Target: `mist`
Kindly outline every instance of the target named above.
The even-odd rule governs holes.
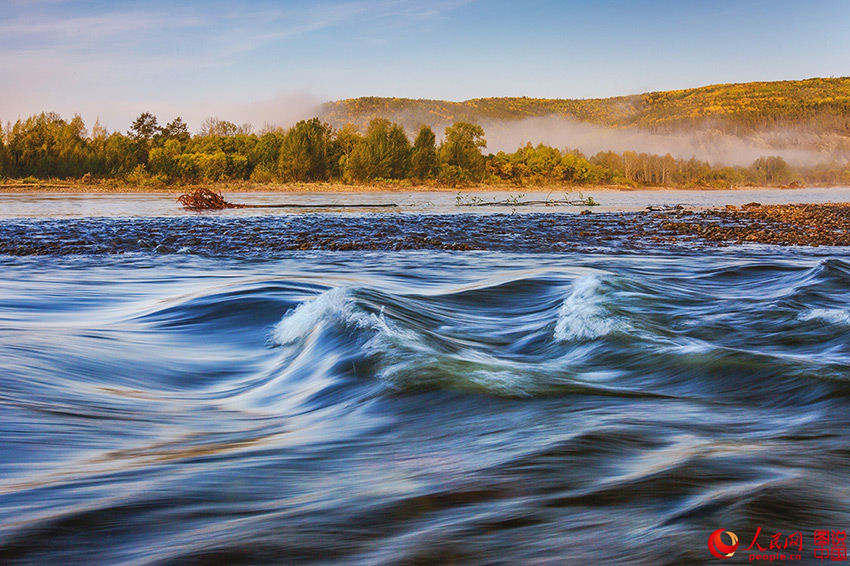
[[[211,116],[217,116],[224,120],[238,124],[251,123],[256,131],[266,128],[287,128],[292,126],[298,121],[311,118],[319,114],[324,100],[311,93],[283,93],[263,100],[247,103],[226,104],[210,109],[208,113],[192,124],[199,125],[204,118]]]
[[[830,140],[827,136],[794,132],[779,131],[759,132],[747,137],[738,137],[713,129],[671,134],[656,134],[633,128],[620,129],[597,126],[553,116],[512,121],[486,121],[481,124],[485,130],[488,152],[512,152],[529,142],[534,145],[543,144],[562,149],[578,149],[589,157],[601,151],[614,151],[620,153],[627,151],[663,155],[668,153],[679,159],[697,158],[715,165],[745,166],[762,156],[780,156],[792,165],[805,166],[835,159],[846,160],[849,148],[842,146],[841,140]]]

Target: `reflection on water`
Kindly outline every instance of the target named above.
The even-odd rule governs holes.
[[[813,562],[813,530],[850,527],[850,427],[850,262],[821,250],[743,252],[603,254],[494,252],[289,252],[251,259],[139,252],[123,255],[0,258],[0,560],[14,564],[685,564],[714,562],[705,545],[710,533],[721,527],[737,533],[743,544],[731,563],[747,562],[745,549],[760,526],[765,548],[771,534],[803,532],[805,561]]]

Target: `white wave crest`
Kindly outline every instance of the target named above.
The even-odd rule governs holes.
[[[798,320],[805,321],[816,320],[832,324],[850,326],[850,311],[836,308],[831,309],[823,308],[817,308],[808,310],[798,314]]]
[[[286,345],[305,339],[316,329],[328,323],[336,323],[348,327],[388,332],[389,329],[382,313],[378,314],[366,313],[358,310],[354,300],[346,289],[338,288],[325,292],[312,301],[303,303],[294,309],[287,312],[283,319],[276,325],[273,334],[273,339],[277,344]]]
[[[599,276],[593,275],[578,279],[574,284],[572,292],[564,301],[560,309],[553,336],[560,341],[592,340],[606,335],[622,327],[623,323],[605,308],[604,298],[600,292],[602,280]]]

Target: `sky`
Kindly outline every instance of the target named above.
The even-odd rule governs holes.
[[[125,131],[137,115],[151,111],[163,123],[180,115],[195,132],[205,118],[212,116],[238,123],[285,125],[313,115],[323,101],[364,96],[384,96],[454,100],[498,96],[594,98],[753,80],[785,80],[850,75],[850,0],[667,0],[659,1],[439,0],[431,2],[401,0],[247,1],[0,0],[0,119],[5,123],[50,110],[69,119],[79,113],[89,127],[97,120],[110,131]]]

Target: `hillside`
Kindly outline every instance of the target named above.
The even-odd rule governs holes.
[[[545,99],[518,97],[472,99],[462,102],[415,99],[368,97],[336,101],[324,104],[322,118],[336,127],[350,121],[361,128],[373,117],[384,117],[401,124],[411,131],[423,123],[439,129],[457,120],[486,124],[495,122],[554,116],[566,118],[582,123],[619,128],[637,128],[656,133],[665,133],[709,128],[733,135],[746,135],[766,130],[791,129],[812,133],[850,136],[850,77],[836,78],[816,78],[806,80],[713,85],[697,88],[600,99]]]

